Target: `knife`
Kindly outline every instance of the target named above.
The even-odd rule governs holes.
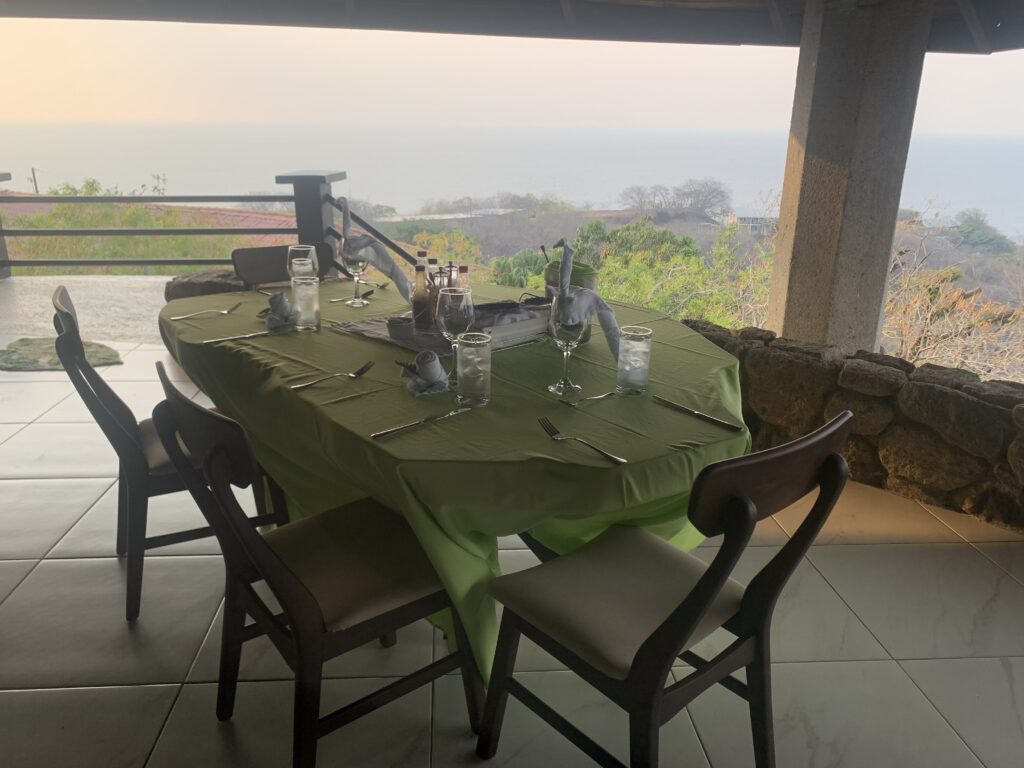
[[[246,334],[224,337],[206,340],[201,343],[205,344],[209,344],[221,342],[245,339],[268,335],[272,332],[268,330],[260,331]]]
[[[377,439],[418,426],[437,422],[455,415],[471,410],[471,408],[465,407],[458,408],[443,414],[427,417],[419,420],[394,427],[370,434],[371,439]]]
[[[686,413],[693,416],[730,429],[736,431],[743,431],[745,427],[718,418],[704,413],[667,399],[658,395],[652,395],[653,400],[663,406]]]

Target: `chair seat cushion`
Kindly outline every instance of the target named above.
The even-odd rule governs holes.
[[[614,526],[576,551],[527,570],[494,579],[489,588],[490,593],[508,608],[605,675],[621,680],[628,676],[637,650],[692,590],[708,566],[704,562],[638,527]],[[729,579],[681,653],[727,622],[738,610],[744,589],[740,583]]]
[[[444,589],[407,522],[397,513],[371,499],[363,499],[344,506],[281,526],[265,534],[265,540],[297,578],[304,584],[320,605],[327,630],[334,631],[346,629]]]
[[[176,471],[170,458],[165,450],[157,433],[152,419],[143,419],[139,424],[142,440],[142,449],[151,474],[156,475],[163,475],[174,474]]]

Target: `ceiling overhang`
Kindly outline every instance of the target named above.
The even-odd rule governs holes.
[[[798,46],[805,0],[289,0],[5,0],[0,5],[0,17],[129,20],[362,29],[567,39],[738,45]],[[1024,48],[1024,2],[1020,0],[937,0],[928,50],[945,52],[978,53]],[[854,9],[880,0],[828,0]]]

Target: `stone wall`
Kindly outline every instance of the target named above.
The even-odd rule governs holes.
[[[854,480],[888,489],[901,495],[1024,528],[1024,384],[1004,381],[984,381],[969,371],[926,364],[917,366],[896,357],[863,351],[845,356],[838,348],[777,338],[772,332],[750,327],[737,332],[701,321],[683,321],[740,360],[745,418],[752,432],[755,450],[776,445],[804,434],[846,409],[854,413],[852,433],[845,453]]]

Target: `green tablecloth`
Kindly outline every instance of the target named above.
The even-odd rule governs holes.
[[[368,494],[405,515],[459,610],[485,678],[489,673],[497,631],[496,606],[486,593],[487,582],[499,572],[496,537],[528,531],[556,552],[570,551],[614,523],[641,525],[686,550],[703,538],[686,520],[688,495],[695,477],[706,464],[748,451],[750,434],[733,432],[657,405],[647,397],[613,398],[569,409],[545,390],[560,374],[561,352],[545,341],[493,353],[492,401],[485,407],[377,442],[367,437],[371,432],[451,409],[453,393],[413,398],[404,388],[395,359],[409,361],[414,354],[389,343],[325,329],[209,345],[202,340],[260,330],[257,312],[268,304],[265,296],[253,292],[188,298],[171,302],[160,314],[161,333],[170,352],[219,409],[246,426],[260,460],[303,513],[314,513]],[[635,307],[613,304],[620,325],[641,324],[653,328],[651,391],[726,419],[742,421],[738,361],[678,322]],[[596,324],[593,339],[574,354],[570,373],[589,396],[614,389],[616,365]],[[405,308],[395,289],[377,290],[371,306],[361,311],[326,300],[350,295],[351,284],[325,283],[321,293],[323,318],[341,321],[397,313]],[[629,460],[626,466],[614,466],[579,444],[552,441],[536,422],[540,416],[548,416],[564,433],[582,436]],[[360,380],[336,379],[295,393],[287,386],[321,374],[354,369],[370,359],[377,365]],[[235,313],[171,322],[169,316],[231,305],[243,301]],[[520,292],[491,286],[475,286],[477,302],[515,296]],[[668,447],[681,442],[694,446],[683,449]]]

